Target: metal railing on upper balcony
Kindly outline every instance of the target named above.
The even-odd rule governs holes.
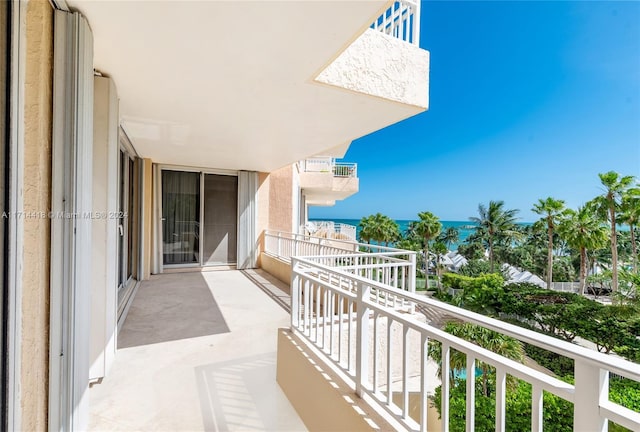
[[[403,0],[396,1],[379,17],[374,22],[371,26],[371,28],[392,36],[415,45],[419,45],[420,29],[420,0]]]
[[[640,414],[611,401],[609,395],[609,377],[611,373],[640,382],[640,365],[459,308],[397,288],[392,274],[381,280],[379,275],[399,251],[387,254],[388,260],[369,262],[368,254],[355,254],[344,251],[340,254],[299,257],[292,256],[291,308],[291,330],[304,339],[314,351],[345,376],[355,392],[370,402],[380,412],[385,412],[408,430],[427,431],[428,393],[429,383],[436,379],[441,382],[441,401],[442,431],[449,431],[451,354],[454,350],[466,354],[466,431],[474,431],[475,409],[476,365],[480,362],[495,368],[495,431],[506,431],[507,375],[532,384],[531,431],[543,431],[543,392],[551,393],[574,404],[574,431],[605,431],[609,420],[633,430],[640,430]],[[473,323],[574,360],[574,384],[566,383],[547,373],[536,370],[452,335],[419,319],[419,314],[406,313],[399,308],[408,304],[447,315],[456,320]],[[428,368],[428,341],[438,341],[441,345],[441,373],[438,379]],[[417,401],[419,409],[417,414],[409,408]]]
[[[299,163],[300,168],[302,172],[321,172],[332,173],[334,177],[357,177],[357,163],[336,162],[335,158],[327,157],[317,157],[303,160]]]

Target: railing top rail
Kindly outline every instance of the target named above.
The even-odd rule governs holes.
[[[343,271],[338,267],[331,267],[309,260],[305,257],[292,257],[292,272],[302,273],[311,269],[301,269],[295,264],[299,262],[309,267],[314,267],[344,277],[350,278],[365,285],[391,293],[398,297],[413,301],[417,304],[434,307],[446,312],[452,316],[507,335],[519,340],[541,348],[553,351],[567,357],[584,361],[622,376],[640,381],[640,365],[621,358],[599,352],[564,341],[524,328],[457,307],[413,293],[397,289],[391,286],[350,273]]]
[[[384,258],[389,261],[393,262],[402,263],[409,265],[412,264],[407,261],[396,257],[397,256],[410,255],[409,253],[395,252],[384,252],[376,253],[358,252],[360,253],[336,254],[319,255],[309,256],[304,256],[305,259],[314,261],[315,264],[319,260],[330,259],[337,258],[335,259],[348,258],[364,258],[368,257],[379,258]],[[340,268],[344,268],[344,266],[340,266]]]
[[[396,252],[400,252],[404,254],[415,254],[416,252],[385,246],[365,243],[361,243],[347,240],[328,238],[316,237],[312,235],[307,235],[281,231],[265,230],[265,236],[270,236],[277,237],[279,233],[281,236],[288,236],[292,239],[305,241],[309,241],[308,239],[325,241],[333,243],[339,243],[347,245],[351,248],[354,246],[362,247],[379,250],[379,251]],[[288,237],[281,237],[286,238]]]
[[[365,298],[364,301],[370,309],[385,316],[391,317],[393,321],[398,322],[432,339],[447,343],[450,347],[465,353],[472,353],[476,359],[497,366],[504,367],[509,374],[521,379],[532,381],[541,386],[546,390],[569,401],[574,401],[574,386],[549,375],[498,354],[425,323],[412,319],[410,315],[400,313]],[[325,281],[314,275],[305,275],[305,279],[325,286]],[[357,297],[356,293],[345,291],[341,295],[354,301]],[[340,287],[329,284],[326,288],[333,292],[341,291]]]

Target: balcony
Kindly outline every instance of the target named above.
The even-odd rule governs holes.
[[[359,180],[357,176],[357,164],[353,163],[336,162],[335,158],[329,157],[317,157],[303,160],[298,163],[300,185],[308,205],[327,206],[334,205],[336,200],[342,200],[358,192],[359,188]]]
[[[639,365],[429,299],[415,292],[415,253],[376,245],[331,242],[326,239],[275,232],[264,232],[264,254],[289,262],[290,288],[262,270],[164,274],[142,283],[118,337],[119,350],[110,374],[90,389],[90,430],[413,430],[447,430],[447,417],[461,408],[468,420],[467,430],[473,430],[474,397],[468,399],[464,408],[449,406],[450,357],[454,350],[466,354],[466,377],[474,377],[478,361],[494,366],[497,379],[495,431],[505,431],[505,403],[510,390],[505,377],[515,377],[532,384],[531,430],[542,431],[544,410],[543,393],[552,393],[574,404],[574,431],[605,430],[609,420],[633,430],[640,430],[640,415],[608,400],[608,377],[613,374],[640,381]],[[440,330],[441,322],[452,319],[474,323],[570,358],[575,364],[575,384],[568,384],[542,369],[518,363]],[[437,364],[426,354],[429,340],[441,343],[443,363]],[[430,401],[436,387],[442,384],[442,422]],[[475,378],[467,380],[467,388],[473,388]]]
[[[401,40],[415,45],[419,45],[420,21],[420,0],[410,1],[412,0],[395,1],[380,17],[378,17],[371,26],[372,29],[394,37]]]
[[[164,430],[168,431],[285,430],[304,431],[305,427],[276,382],[276,331],[289,323],[288,313],[280,305],[288,302],[288,286],[279,283],[271,276],[259,270],[251,271],[219,271],[157,275],[141,284],[118,337],[118,352],[109,375],[89,389],[90,409],[90,430]]]
[[[397,251],[381,251],[374,252],[321,254],[314,256],[282,256],[291,261],[291,329],[279,342],[279,362],[282,350],[283,363],[291,364],[288,345],[293,343],[298,349],[313,355],[314,363],[328,375],[342,377],[354,399],[359,398],[397,430],[448,430],[449,416],[453,414],[449,399],[450,391],[451,356],[454,350],[466,356],[466,386],[466,405],[464,414],[468,430],[474,430],[476,367],[480,362],[495,368],[496,385],[495,402],[496,432],[507,429],[505,410],[509,388],[506,384],[508,375],[531,384],[531,431],[543,431],[544,411],[543,394],[550,393],[572,404],[574,408],[573,431],[605,431],[610,420],[632,430],[640,430],[640,414],[611,401],[609,395],[609,381],[611,374],[640,382],[640,365],[462,309],[413,293],[403,281],[404,272],[400,268],[416,268]],[[572,359],[575,366],[575,382],[571,384],[558,379],[542,368],[513,361],[443,331],[440,326],[443,320],[455,320],[475,324]],[[304,403],[296,386],[283,375],[279,380],[286,394],[296,393],[291,401],[306,422],[311,413],[304,411]],[[442,422],[436,420],[430,400],[435,387],[440,385]],[[438,341],[444,361],[438,365],[428,356],[429,341]],[[307,240],[291,246],[288,251],[304,250]],[[285,373],[279,366],[278,377]],[[440,375],[434,372],[440,366]]]

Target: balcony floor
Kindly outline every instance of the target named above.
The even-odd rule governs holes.
[[[90,389],[90,430],[121,430],[294,431],[307,430],[276,382],[276,360],[277,328],[289,326],[289,314],[240,271],[216,271],[212,272],[168,274],[153,277],[141,284],[119,336],[116,359],[107,377]]]

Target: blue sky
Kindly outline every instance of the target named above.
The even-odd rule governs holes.
[[[601,192],[597,174],[611,170],[640,177],[640,2],[570,1],[546,2],[422,1],[421,39],[420,45],[431,52],[430,109],[424,113],[354,141],[345,157],[345,161],[358,162],[361,192],[331,207],[311,207],[311,218],[358,218],[378,211],[397,219],[414,219],[419,211],[431,211],[443,220],[464,220],[476,214],[478,203],[503,199],[507,208],[519,208],[522,222],[538,218],[530,209],[538,199],[550,196],[561,199],[574,208]]]

